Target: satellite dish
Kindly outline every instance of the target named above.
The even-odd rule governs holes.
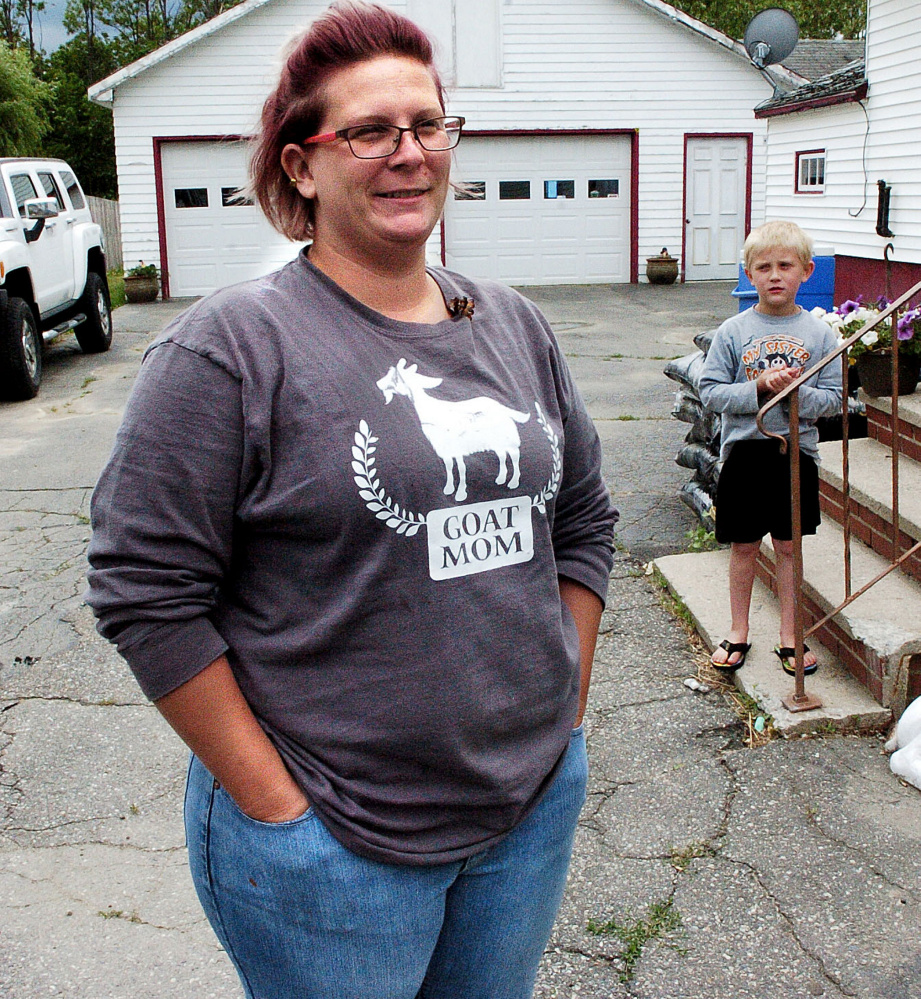
[[[766,9],[758,13],[749,23],[745,32],[743,44],[753,63],[757,68],[763,70],[765,66],[780,63],[792,53],[799,39],[799,27],[795,18],[785,9],[775,7]]]

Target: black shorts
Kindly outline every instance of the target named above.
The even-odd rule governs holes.
[[[754,543],[769,534],[778,540],[792,540],[792,528],[789,454],[781,454],[779,442],[772,439],[741,440],[733,445],[719,475],[716,498],[716,539],[722,543]],[[815,534],[821,520],[819,504],[818,470],[814,458],[800,451],[800,488],[802,534]]]

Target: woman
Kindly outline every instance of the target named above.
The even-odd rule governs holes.
[[[264,111],[253,164],[253,187],[270,220],[286,235],[313,242],[294,262],[265,278],[211,295],[180,317],[147,354],[111,458],[94,495],[89,602],[151,699],[192,750],[185,809],[190,865],[202,905],[252,998],[517,999],[529,996],[560,899],[587,772],[581,724],[616,517],[599,474],[599,443],[549,327],[534,306],[508,289],[425,266],[425,242],[441,214],[462,119],[448,117],[429,41],[411,22],[379,6],[333,6],[295,45]]]

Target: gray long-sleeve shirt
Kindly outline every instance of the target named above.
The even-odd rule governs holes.
[[[759,375],[774,364],[808,369],[837,347],[837,338],[826,323],[803,310],[793,316],[780,317],[763,314],[752,308],[726,320],[719,328],[708,351],[699,384],[700,399],[705,407],[721,414],[721,460],[725,461],[733,444],[739,440],[764,438],[757,427],[755,418],[763,402],[759,401],[756,380]],[[818,460],[818,431],[814,423],[819,417],[839,413],[842,402],[840,362],[832,362],[799,388],[800,449]],[[767,414],[765,427],[773,432],[789,436],[789,416],[785,401]]]
[[[510,289],[433,270],[446,298],[474,298],[475,316],[426,325],[391,321],[348,296],[302,256],[278,273],[204,299],[172,324],[145,359],[111,458],[94,495],[88,598],[104,635],[116,642],[150,699],[162,697],[225,653],[256,716],[331,832],[354,851],[387,862],[429,864],[465,857],[496,842],[527,815],[554,774],[576,713],[579,683],[578,634],[557,590],[558,573],[605,595],[615,514],[600,475],[600,444],[551,331],[535,307]]]

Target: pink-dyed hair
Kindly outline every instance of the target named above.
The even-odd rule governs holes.
[[[270,223],[293,242],[308,239],[313,235],[314,207],[312,200],[305,199],[291,183],[281,163],[281,152],[287,144],[300,142],[317,132],[326,110],[324,83],[336,70],[381,56],[394,55],[417,60],[431,73],[443,111],[445,107],[444,88],[433,62],[433,46],[427,35],[410,20],[382,6],[357,0],[341,0],[329,8],[292,44],[277,86],[264,103],[259,134],[255,137],[250,167],[250,188]]]

